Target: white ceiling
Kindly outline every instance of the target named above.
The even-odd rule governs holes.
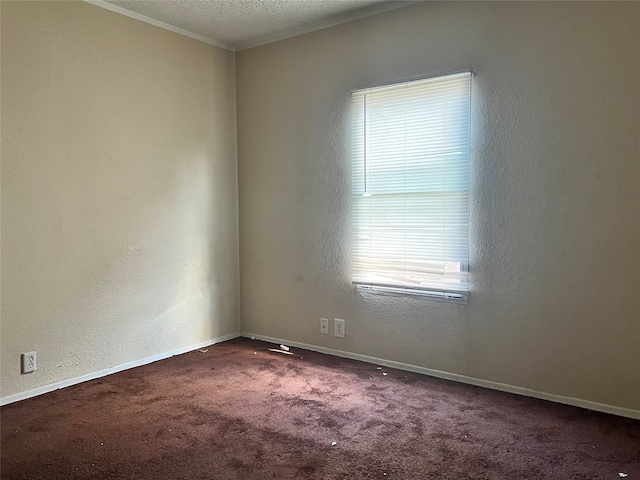
[[[235,51],[253,47],[274,41],[402,7],[416,2],[416,0],[218,0],[85,0],[91,3],[215,45]]]

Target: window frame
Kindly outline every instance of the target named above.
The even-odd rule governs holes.
[[[428,85],[429,80],[442,80],[446,77],[468,75],[468,96],[464,95],[468,109],[467,114],[465,165],[467,179],[466,198],[466,256],[458,262],[460,266],[460,272],[465,273],[462,288],[440,288],[444,283],[433,288],[430,284],[422,286],[406,283],[388,283],[376,281],[368,281],[356,280],[354,273],[355,246],[354,232],[356,221],[355,205],[356,193],[352,191],[351,225],[352,229],[351,243],[351,282],[359,293],[403,297],[409,297],[464,304],[468,304],[470,281],[469,263],[470,225],[471,185],[470,173],[471,167],[471,132],[472,80],[475,74],[472,68],[453,72],[443,73],[353,90],[351,94],[351,105],[354,110],[356,94],[366,97],[366,93],[395,87],[400,88],[423,82]],[[367,108],[365,99],[363,108],[358,112],[352,111],[352,115],[360,115],[363,131],[362,152],[358,152],[358,156],[362,156],[364,162],[362,167],[364,182],[363,193],[360,197],[371,196],[367,188]],[[352,172],[352,186],[353,190],[356,181],[354,164]],[[411,194],[406,190],[402,193],[394,192],[393,195],[400,195],[406,197]],[[352,147],[352,163],[356,161],[356,153]],[[446,197],[447,189],[441,194]],[[354,117],[352,117],[352,129],[354,124]],[[352,132],[352,141],[354,141],[354,132]],[[408,168],[405,161],[405,173]],[[443,255],[443,262],[448,262]]]

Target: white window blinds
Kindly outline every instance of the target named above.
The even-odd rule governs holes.
[[[436,296],[468,292],[469,157],[471,73],[466,72],[353,92],[354,121],[353,128],[353,187],[352,237],[353,284],[394,287],[389,291],[410,289]]]

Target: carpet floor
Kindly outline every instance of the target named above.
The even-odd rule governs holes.
[[[462,479],[640,479],[640,421],[633,420],[466,385],[293,348],[290,355],[270,352],[271,344],[247,339],[237,339],[209,347],[207,352],[196,351],[1,407],[1,478],[37,480],[96,479]]]

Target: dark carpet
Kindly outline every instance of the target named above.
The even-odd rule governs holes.
[[[241,338],[209,347],[206,353],[196,351],[2,407],[1,412],[1,479],[283,479],[593,479],[640,479],[640,421],[628,419],[470,386],[292,348],[292,355],[269,352],[270,344]]]

